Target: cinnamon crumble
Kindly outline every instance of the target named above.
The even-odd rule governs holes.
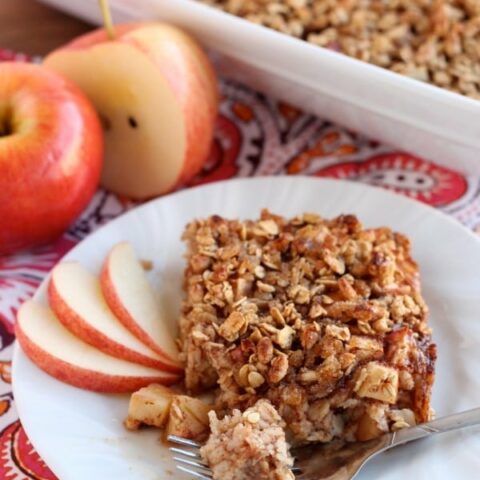
[[[430,398],[436,352],[427,323],[428,309],[421,295],[418,269],[410,254],[410,242],[406,237],[385,227],[366,229],[354,215],[345,215],[329,220],[308,213],[288,220],[264,210],[258,220],[229,220],[216,216],[190,223],[183,236],[188,248],[185,281],[186,296],[180,323],[180,344],[186,367],[186,387],[192,394],[216,388],[216,411],[221,415],[250,408],[260,399],[268,399],[278,411],[286,427],[287,439],[296,445],[311,442],[328,442],[337,437],[351,441],[373,438],[384,433],[431,419]]]

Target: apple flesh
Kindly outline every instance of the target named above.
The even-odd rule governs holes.
[[[103,149],[102,129],[94,108],[79,88],[56,73],[38,65],[6,62],[0,65],[0,255],[52,241],[65,230],[87,205],[98,185],[102,165]]]
[[[178,351],[171,332],[158,304],[141,263],[136,257],[132,245],[128,242],[121,242],[112,248],[103,265],[101,276],[101,285],[104,297],[111,310],[124,326],[140,340],[161,356],[169,363],[179,366]]]
[[[101,182],[108,190],[137,199],[144,199],[170,191],[194,176],[207,160],[212,140],[218,105],[217,84],[213,70],[206,55],[192,38],[177,28],[161,23],[140,23],[115,26],[116,40],[109,40],[104,29],[87,34],[48,55],[43,64],[62,74],[76,83],[87,95],[96,107],[104,123],[106,152]]]
[[[166,363],[163,358],[139,341],[114,315],[109,308],[102,294],[99,279],[77,262],[65,262],[57,265],[52,271],[48,289],[48,293],[50,306],[62,324],[79,338],[85,342],[110,355],[147,366],[173,372],[180,373],[181,369]]]
[[[128,411],[128,416],[124,423],[127,430],[137,430],[142,425],[153,426],[159,428],[163,428],[168,420],[170,406],[175,395],[173,391],[162,385],[158,384],[152,384],[133,393],[130,399]]]
[[[16,332],[16,337],[25,353],[38,367],[50,375],[61,381],[83,389],[112,393],[131,392],[154,382],[169,385],[179,381],[179,376],[159,371],[110,356],[83,342],[76,337],[63,326],[48,307],[27,300],[20,308],[17,315]]]
[[[176,395],[173,399],[170,406],[169,417],[165,433],[165,437],[172,435],[194,440],[201,441],[207,438],[210,431],[208,413],[213,407],[199,399],[185,395]]]

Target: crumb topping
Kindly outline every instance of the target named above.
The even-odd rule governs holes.
[[[186,387],[196,393],[218,386],[216,406],[219,413],[247,409],[264,397],[277,409],[286,426],[289,439],[296,444],[344,438],[351,441],[372,438],[386,432],[431,419],[430,396],[434,373],[435,349],[427,322],[428,309],[421,295],[418,269],[410,254],[410,242],[406,237],[387,228],[365,228],[354,215],[345,215],[329,220],[308,213],[288,220],[264,210],[258,220],[227,220],[217,216],[195,221],[188,225],[183,237],[188,247],[185,280],[186,297],[180,322],[180,345],[186,366]]]

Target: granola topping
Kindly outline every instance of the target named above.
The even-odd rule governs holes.
[[[373,438],[379,434],[431,419],[429,402],[436,354],[427,323],[428,308],[421,297],[417,267],[410,255],[410,242],[406,237],[387,228],[365,229],[354,215],[342,215],[329,221],[313,214],[301,215],[289,220],[264,210],[257,221],[226,220],[217,216],[195,221],[187,226],[184,237],[188,247],[188,264],[185,275],[186,298],[180,323],[180,342],[186,366],[186,387],[192,394],[216,387],[216,410],[221,416],[237,408],[243,411],[265,397],[275,406],[286,425],[288,437],[295,445],[316,441],[326,442],[338,437],[353,441]]]

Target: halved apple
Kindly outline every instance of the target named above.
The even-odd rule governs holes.
[[[154,382],[168,385],[178,382],[180,377],[174,374],[159,371],[110,356],[83,342],[76,337],[63,326],[48,307],[37,304],[32,301],[27,301],[20,308],[17,315],[16,336],[26,355],[42,370],[59,380],[83,389],[112,393],[131,392]]]
[[[101,183],[110,191],[138,199],[144,199],[170,191],[195,175],[207,160],[213,136],[218,102],[217,84],[213,69],[205,53],[189,35],[170,25],[151,22],[115,26],[115,39],[110,39],[104,29],[88,33],[48,55],[44,60],[44,64],[77,84],[94,104],[103,120],[105,135],[105,158]]]
[[[170,331],[157,302],[142,265],[136,257],[132,245],[127,242],[121,242],[112,248],[103,265],[101,277],[101,286],[106,301],[112,311],[128,330],[134,334],[138,339],[165,358],[167,362],[179,366],[178,351]]]
[[[164,359],[141,342],[116,318],[107,305],[101,291],[100,282],[94,275],[77,262],[65,262],[56,266],[52,271],[48,291],[50,306],[62,324],[79,338],[102,351],[118,358],[167,371],[179,373],[181,369],[166,363]]]

